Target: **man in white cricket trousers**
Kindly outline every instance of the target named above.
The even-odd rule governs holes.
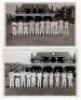
[[[24,34],[22,35],[26,36],[24,35],[28,36],[28,22],[24,22]]]
[[[44,20],[40,21],[40,35],[44,35],[45,25],[44,21],[42,21]]]
[[[69,71],[67,75],[68,83],[69,87],[73,87],[73,75],[71,71]]]
[[[49,75],[49,85],[52,89],[53,87],[53,80],[54,82],[53,78],[54,80],[54,76],[53,72],[50,72]]]
[[[55,86],[58,87],[59,87],[60,83],[60,74],[58,70],[55,72]]]
[[[69,35],[69,23],[70,22],[66,21],[64,23],[64,33],[65,35]]]
[[[61,85],[62,87],[66,87],[67,77],[67,73],[65,71],[61,73],[61,77],[62,81]]]
[[[10,71],[8,75],[9,79],[9,86],[10,88],[14,88],[14,72],[12,71]]]
[[[16,88],[20,88],[20,74],[21,73],[17,72],[15,74],[15,86]]]
[[[51,29],[50,22],[48,19],[45,24],[46,24],[46,35],[50,35],[51,31],[49,30]]]
[[[27,88],[30,88],[31,86],[31,72],[29,71],[27,72],[26,73],[27,83],[26,81],[27,85]]]
[[[40,88],[41,88],[41,84],[42,78],[42,72],[40,71],[38,72],[37,73],[37,87]]]
[[[36,74],[33,70],[33,72],[31,72],[31,87],[36,87]]]
[[[29,22],[29,35],[35,34],[34,33],[34,21],[32,20],[30,21]]]
[[[54,35],[55,31],[55,22],[56,21],[52,20],[50,26],[51,24],[51,30],[50,28],[51,32],[51,35]]]
[[[61,18],[59,21],[59,28],[58,31],[59,29],[59,34],[64,34],[64,22]]]
[[[18,35],[20,35],[20,36],[24,34],[24,32],[23,27],[24,29],[23,25],[23,21],[20,20],[18,23]]]
[[[21,71],[20,73],[21,77],[21,87],[25,87],[26,86],[25,82],[26,78],[26,72],[25,71]]]
[[[43,74],[43,87],[48,87],[48,74],[49,73],[45,72]]]
[[[35,23],[35,34],[38,35],[40,34],[40,23],[41,22],[37,21]]]
[[[18,30],[18,25],[16,21],[13,21],[12,24],[12,34],[13,36],[17,36]]]
[[[58,35],[58,20],[55,20],[55,33],[53,34]]]

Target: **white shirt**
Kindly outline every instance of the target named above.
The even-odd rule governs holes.
[[[56,78],[59,78],[60,77],[60,73],[58,72],[56,72],[55,75]]]
[[[66,73],[62,73],[61,75],[63,79],[66,79],[67,75]]]
[[[19,28],[23,28],[23,22],[21,20],[19,23],[18,21],[18,26]]]
[[[52,79],[54,75],[52,74],[54,73],[50,73],[49,76],[50,79]]]
[[[37,73],[37,78],[40,79],[41,79],[42,75],[42,73]]]
[[[13,78],[14,76],[14,72],[9,72],[9,78]]]
[[[18,31],[19,33],[23,33],[23,23],[24,22],[20,21],[18,23]]]
[[[48,73],[44,73],[43,76],[46,80],[48,77]]]
[[[40,24],[43,29],[44,27],[44,21],[41,21]]]
[[[40,23],[38,22],[36,22],[35,25],[36,28],[40,27]]]
[[[21,78],[25,78],[26,74],[27,73],[23,71],[20,73],[21,77]]]
[[[32,74],[32,78],[36,78],[36,73],[34,72],[35,73],[30,73]]]
[[[27,72],[26,75],[27,79],[30,79],[31,77],[31,72]]]
[[[56,20],[55,22],[55,27],[59,26],[58,25],[58,22]]]
[[[51,24],[51,28],[54,28],[55,24],[55,21],[52,21]]]
[[[59,24],[62,25],[63,25],[63,20],[59,20]]]
[[[72,73],[68,73],[68,76],[67,74],[68,79],[73,79],[73,74]]]
[[[14,27],[18,26],[17,25],[17,22],[14,22],[13,20],[12,25]]]
[[[69,22],[67,21],[64,23],[65,27],[68,27],[69,26]]]
[[[34,28],[34,21],[30,21],[29,24],[30,24],[30,28]]]
[[[22,25],[27,26],[30,24],[28,22],[23,22],[25,23]]]
[[[47,27],[50,27],[50,21],[47,21],[46,24]]]

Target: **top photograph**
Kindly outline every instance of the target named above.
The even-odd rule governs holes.
[[[5,10],[6,24],[5,22],[6,27],[5,44],[7,46],[74,46],[75,44],[75,10],[75,3],[65,3],[61,2],[63,3],[6,3],[5,6]]]

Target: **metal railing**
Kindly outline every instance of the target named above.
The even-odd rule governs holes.
[[[42,17],[47,16],[51,16],[49,17],[54,16],[55,16],[54,12],[53,14],[49,13],[43,14],[44,13],[41,14],[37,13],[39,14],[34,14],[30,13],[32,14],[10,14],[13,16],[24,16],[22,17],[30,16],[34,16],[32,17],[40,16]]]
[[[52,67],[59,66],[63,67],[70,66],[75,66],[77,64],[73,63],[31,63],[31,66],[39,66],[43,67],[48,66]]]

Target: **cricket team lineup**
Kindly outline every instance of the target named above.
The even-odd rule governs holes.
[[[41,70],[37,71],[33,70],[32,73],[29,69],[29,71],[25,71],[25,70],[19,72],[15,72],[12,70],[11,70],[8,75],[9,75],[9,87],[12,88],[21,88],[19,87],[23,88],[27,87],[25,88],[36,88],[34,87],[41,88],[49,88],[47,87],[52,88],[57,87],[55,88],[59,87],[63,88],[66,87],[64,88],[68,87],[70,88],[74,86],[74,79],[75,79],[73,74],[71,70],[70,69],[67,73],[66,71],[61,72],[60,73],[57,69],[55,73],[51,71],[52,72],[47,73],[49,72],[42,72]]]
[[[76,93],[76,54],[74,49],[66,48],[64,47],[67,46],[74,46],[75,44],[75,4],[73,3],[43,3],[7,3],[6,6],[6,46],[14,46],[14,49],[11,50],[9,49],[4,50],[4,58],[5,64],[4,62],[5,68],[5,94],[8,95],[53,95],[75,95]],[[64,46],[60,49],[59,46]],[[19,47],[20,48],[15,48],[15,46]],[[22,46],[26,46],[23,49]],[[33,46],[39,46],[37,47],[33,48],[35,47]],[[40,47],[43,46],[45,47]]]
[[[14,36],[22,36],[37,35],[41,36],[42,35],[61,35],[59,34],[64,35],[68,35],[70,34],[69,29],[70,31],[69,27],[70,29],[70,24],[74,23],[74,7],[72,6],[68,7],[64,6],[62,8],[58,9],[56,8],[54,11],[54,7],[52,4],[51,7],[52,5],[51,10],[48,5],[44,4],[37,4],[31,5],[33,4],[27,5],[28,4],[23,4],[19,7],[18,5],[15,9],[16,9],[14,15],[12,12],[10,16],[11,16],[10,20],[11,22],[12,30],[11,34]]]
[[[9,67],[8,73],[7,71],[9,82],[9,87],[12,88],[17,88],[22,87],[22,88],[26,87],[28,88],[32,87],[31,88],[35,87],[42,88],[42,87],[46,88],[61,87],[61,88],[68,87],[70,88],[75,86],[75,79],[76,75],[75,66],[76,58],[74,53],[72,57],[68,52],[39,52],[37,53],[36,54],[36,55],[31,54],[31,56],[30,60],[31,64],[27,65],[25,63],[25,65],[18,63],[8,63],[5,65]],[[18,69],[16,68],[19,67]]]
[[[12,23],[12,35],[15,36],[24,36],[39,35],[39,36],[46,35],[51,35],[49,36],[58,35],[69,35],[69,26],[70,24],[68,20],[64,21],[63,19],[57,20],[54,18],[50,17],[45,20],[40,20],[36,21],[32,19],[34,18],[30,17],[30,21],[28,21],[26,17],[25,17],[24,21],[23,18],[18,19],[18,20],[14,17],[13,16]]]

